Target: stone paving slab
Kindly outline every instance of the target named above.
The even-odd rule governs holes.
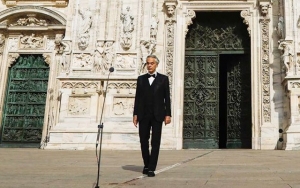
[[[180,188],[184,187],[191,188],[254,188],[300,188],[300,151],[287,151],[273,150],[271,151],[261,150],[161,150],[156,177],[152,178],[144,177],[141,173],[143,166],[140,151],[115,151],[103,150],[101,157],[100,181],[99,184],[101,188],[126,188],[128,187],[139,188],[145,187],[150,188]],[[91,150],[83,151],[57,150],[44,150],[29,148],[0,148],[0,188],[66,188],[94,188],[97,178],[97,169],[96,152]]]

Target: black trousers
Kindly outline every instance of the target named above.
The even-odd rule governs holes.
[[[156,121],[153,115],[145,117],[139,122],[139,134],[141,146],[141,150],[145,168],[146,167],[148,167],[149,171],[155,171],[157,165],[160,147],[161,137],[162,126],[162,122],[160,122]],[[151,139],[151,152],[150,154],[149,148],[150,130],[152,130]]]

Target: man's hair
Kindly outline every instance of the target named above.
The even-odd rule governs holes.
[[[154,58],[157,64],[159,64],[159,60],[156,55],[148,55],[146,59],[150,58]]]

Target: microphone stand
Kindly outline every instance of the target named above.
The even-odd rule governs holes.
[[[104,100],[103,101],[101,115],[100,120],[100,124],[98,126],[98,130],[96,144],[96,153],[98,168],[97,178],[97,182],[95,188],[99,188],[99,184],[100,170],[101,151],[102,147],[102,142],[103,126],[104,126],[102,120],[104,108],[106,97],[108,85],[109,78],[110,74],[114,71],[114,69],[112,66],[109,70],[109,72],[107,80],[106,88],[104,94],[105,92],[104,96]],[[97,149],[99,142],[99,137],[101,138],[100,141],[99,155],[97,155]]]

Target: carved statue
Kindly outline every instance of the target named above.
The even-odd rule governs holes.
[[[140,67],[139,72],[140,74],[145,72],[146,59],[147,56],[152,54],[155,48],[156,44],[154,40],[147,41],[145,40],[141,40],[140,43],[141,59],[142,62]]]
[[[84,10],[86,11],[82,11],[80,8],[79,10],[79,16],[80,14],[82,18],[81,29],[80,27],[79,38],[79,44],[78,42],[79,49],[83,50],[88,47],[89,44],[90,34],[89,34],[92,23],[92,14],[93,14],[91,10],[89,9]]]
[[[113,46],[114,42],[112,41],[107,41],[104,46],[104,50],[105,56],[104,61],[105,59],[104,66],[104,70],[108,70],[111,65],[112,65],[114,56],[113,53]]]
[[[94,71],[97,72],[101,71],[102,70],[103,72],[103,61],[104,63],[103,59],[105,54],[104,53],[104,41],[98,41],[97,44],[94,56]]]
[[[167,5],[167,14],[169,17],[173,17],[175,15],[175,11],[176,7],[175,5]]]
[[[289,43],[285,42],[281,42],[278,48],[278,49],[282,50],[283,53],[282,53],[281,57],[284,64],[286,68],[286,73],[289,74],[293,74],[294,68],[293,55],[294,55],[291,47]]]
[[[130,7],[128,7],[126,8],[127,12],[123,13],[121,13],[121,19],[123,23],[123,32],[126,33],[131,32],[135,29],[134,28],[133,22],[134,18],[131,14],[130,11]]]
[[[134,26],[133,22],[134,18],[131,14],[130,11],[130,7],[128,7],[127,6],[126,11],[127,12],[121,13],[121,18],[123,29],[122,27],[121,38],[121,43],[120,41],[121,46],[125,49],[129,49],[131,47],[132,43],[132,31],[134,30]]]
[[[55,49],[57,53],[56,58],[57,63],[61,65],[62,71],[68,73],[69,71],[69,62],[68,57],[71,52],[70,46],[65,42],[63,40],[63,34],[56,34],[55,39]]]
[[[153,15],[151,20],[150,33],[150,38],[153,40],[155,40],[157,35],[158,25],[159,21],[156,16],[157,15]]]
[[[275,27],[275,29],[279,38],[282,39],[284,36],[284,19],[281,15],[281,17],[279,17],[279,21],[277,25],[277,27]]]

